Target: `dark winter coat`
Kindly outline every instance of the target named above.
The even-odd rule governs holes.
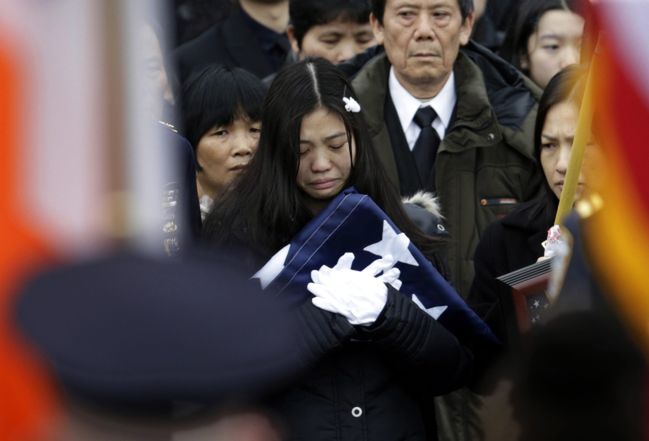
[[[276,69],[261,48],[257,37],[249,25],[249,20],[240,8],[235,8],[231,15],[223,21],[216,24],[196,38],[182,45],[174,53],[177,65],[178,73],[181,82],[185,82],[192,74],[211,64],[240,67],[262,78],[272,74]],[[287,39],[285,45],[285,52],[289,53],[289,44]]]
[[[433,397],[454,390],[467,382],[472,373],[472,355],[454,336],[412,302],[410,298],[390,288],[386,306],[374,325],[367,327],[350,325],[344,317],[318,309],[309,302],[298,308],[302,331],[301,337],[307,369],[305,374],[284,394],[275,401],[277,410],[283,418],[288,431],[287,441],[384,441],[405,440],[411,441],[438,440],[434,419],[429,418],[433,408]]]
[[[450,237],[447,254],[453,282],[462,296],[467,297],[473,278],[473,254],[483,232],[491,222],[508,213],[520,202],[533,198],[540,190],[541,174],[533,156],[532,133],[540,90],[516,69],[481,46],[472,43],[461,49],[454,66],[457,101],[450,127],[439,147],[435,164],[435,186]],[[373,143],[393,185],[399,189],[401,183],[394,152],[400,146],[393,146],[385,115],[390,63],[383,53],[369,61],[352,81],[373,139]],[[444,397],[444,403],[438,404],[429,418],[437,418],[443,440],[473,440],[477,421],[473,404],[476,398],[458,395]]]
[[[279,418],[286,431],[285,441],[391,441],[395,440],[418,441],[438,441],[433,398],[464,386],[474,379],[474,356],[471,349],[461,344],[455,336],[415,304],[409,295],[404,295],[389,286],[386,305],[372,326],[353,326],[341,315],[321,310],[308,301],[294,309],[296,313],[301,375],[296,378],[279,393],[269,399],[269,407]],[[253,274],[274,254],[251,247],[234,239],[225,245],[226,254]]]
[[[556,208],[545,196],[522,204],[506,217],[491,224],[483,234],[474,256],[475,276],[467,302],[490,327],[506,346],[516,345],[518,338],[518,331],[511,293],[510,289],[495,278],[533,263],[544,253],[541,243],[546,239],[548,230],[553,224]]]
[[[516,203],[532,199],[540,191],[541,175],[532,154],[532,132],[536,111],[536,105],[540,90],[510,65],[478,45],[472,44],[461,50],[454,67],[456,83],[457,102],[452,123],[439,147],[435,164],[435,185],[450,236],[449,261],[453,282],[460,294],[466,297],[473,277],[473,254],[484,229],[498,217],[509,213]],[[373,143],[393,185],[399,189],[400,180],[390,135],[385,120],[385,110],[390,64],[384,53],[370,60],[352,81],[373,139]]]

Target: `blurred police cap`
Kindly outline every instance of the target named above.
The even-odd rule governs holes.
[[[290,377],[297,369],[292,318],[271,293],[261,291],[258,282],[242,272],[228,259],[201,256],[180,261],[164,260],[132,254],[120,254],[48,270],[30,280],[18,297],[15,312],[18,327],[50,366],[56,378],[69,395],[92,403],[132,410],[170,411],[179,403],[194,403],[203,406],[216,405],[243,397],[259,395]]]

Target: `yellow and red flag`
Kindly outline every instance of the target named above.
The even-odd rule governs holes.
[[[647,269],[649,265],[649,174],[647,167],[649,155],[649,49],[646,44],[649,38],[649,3],[641,0],[608,1],[592,3],[593,30],[599,34],[598,48],[594,56],[598,58],[594,75],[594,101],[597,117],[593,128],[606,157],[606,170],[602,171],[600,189],[605,204],[599,215],[594,217],[587,238],[594,265],[607,292],[611,293],[631,327],[639,338],[644,350],[649,356],[649,293],[647,289]]]

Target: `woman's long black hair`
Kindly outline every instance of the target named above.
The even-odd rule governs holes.
[[[262,129],[258,150],[245,172],[230,190],[218,201],[204,223],[204,237],[217,245],[244,247],[253,251],[262,258],[267,258],[287,244],[313,216],[304,203],[305,197],[296,184],[299,162],[300,127],[303,118],[318,108],[323,107],[339,116],[345,125],[351,153],[352,136],[355,142],[356,152],[348,183],[361,193],[369,195],[410,239],[426,254],[433,253],[438,245],[437,240],[422,234],[412,223],[404,212],[399,195],[389,180],[372,145],[362,114],[346,111],[343,97],[357,98],[350,84],[342,72],[329,62],[322,59],[307,59],[283,69],[274,80],[265,99],[262,116]]]

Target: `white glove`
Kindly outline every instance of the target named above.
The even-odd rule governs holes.
[[[387,290],[386,283],[390,284],[397,289],[401,286],[401,282],[398,278],[400,274],[399,269],[393,267],[396,262],[391,255],[376,260],[361,271],[350,269],[355,257],[353,253],[345,253],[332,269],[324,265],[318,270],[312,271],[311,275],[313,282],[307,285],[307,289],[315,296],[311,301],[315,306],[333,313],[342,314],[352,325],[370,325],[375,321],[385,306],[387,299]]]

